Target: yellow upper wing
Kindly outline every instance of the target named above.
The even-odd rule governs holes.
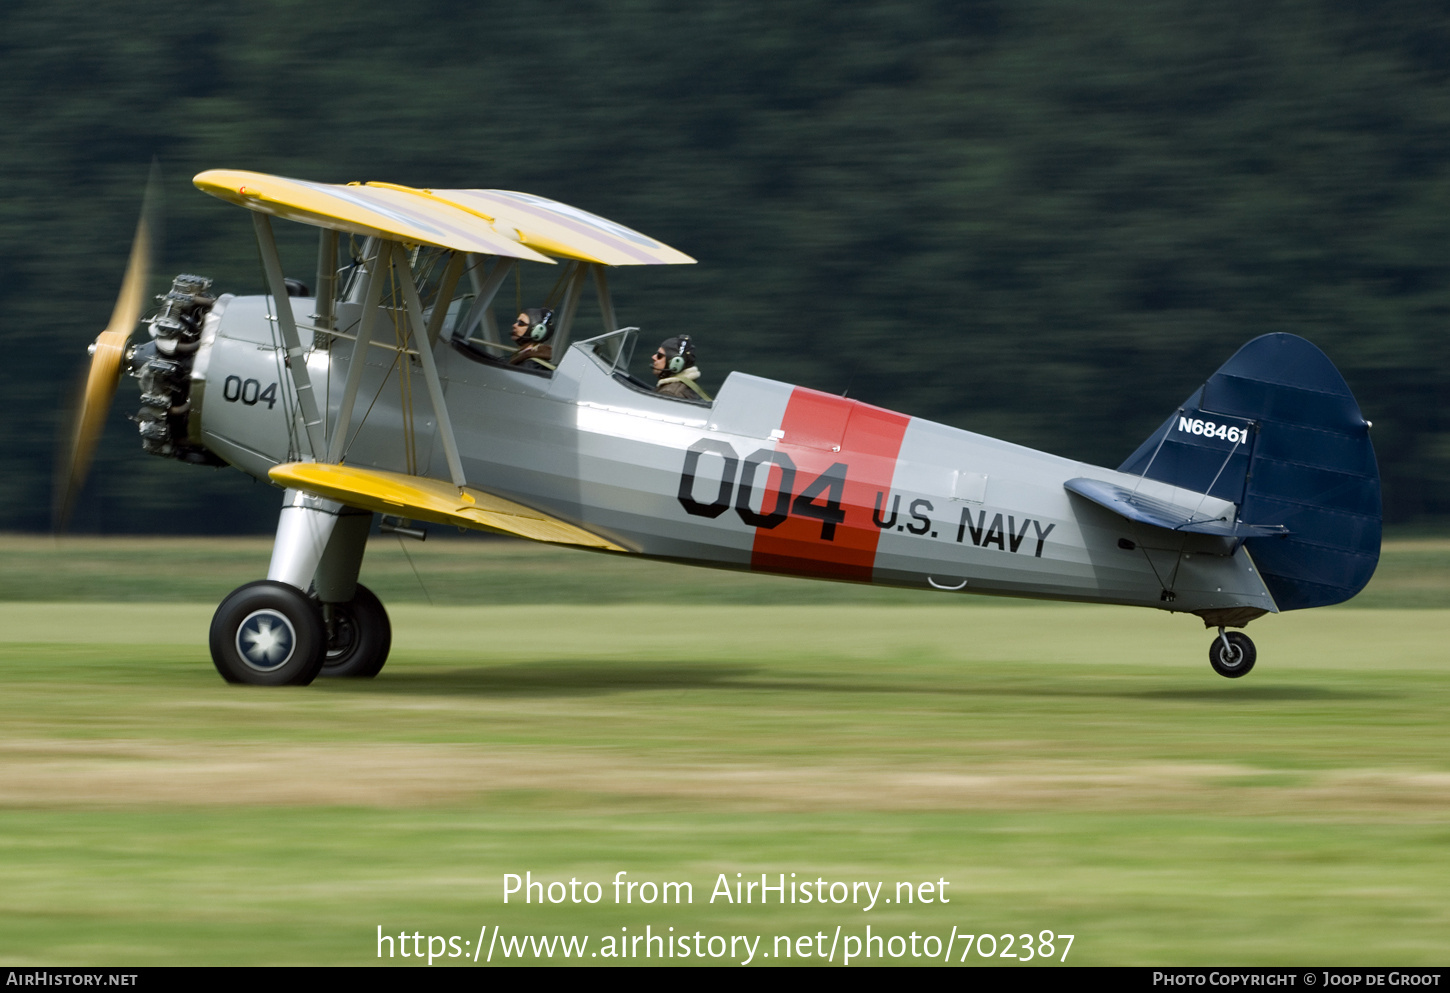
[[[541,541],[620,551],[627,550],[572,524],[500,497],[467,486],[462,490],[444,481],[360,467],[322,463],[285,463],[270,469],[269,476],[279,484],[363,509],[388,515],[474,529],[499,531]]]
[[[338,185],[312,182],[240,170],[209,170],[194,177],[194,184],[203,191],[252,210],[344,232],[484,254],[547,262],[559,257],[613,265],[670,264],[692,263],[694,259],[656,240],[604,218],[552,200],[516,192],[493,190],[424,190],[384,183]]]
[[[656,240],[610,220],[553,200],[514,191],[469,189],[429,191],[431,196],[496,219],[497,224],[516,230],[524,244],[546,254],[612,265],[691,264],[695,259]]]

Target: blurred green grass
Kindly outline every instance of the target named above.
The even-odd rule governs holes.
[[[0,833],[10,857],[27,856],[29,871],[7,868],[4,956],[11,968],[36,963],[373,965],[377,930],[475,938],[483,923],[516,934],[589,934],[595,950],[601,935],[639,932],[765,935],[761,950],[771,950],[773,936],[864,932],[947,936],[948,931],[1074,934],[1067,965],[1442,965],[1446,922],[1443,857],[1423,857],[1445,847],[1445,830],[1416,826],[1359,826],[1149,814],[978,813],[824,814],[580,813],[511,796],[492,810],[254,809],[210,813],[0,814]],[[762,871],[887,882],[948,877],[950,906],[901,908],[731,907],[705,902],[718,872]],[[694,880],[695,904],[677,908],[500,905],[500,873],[533,871],[535,879],[610,882],[621,866],[636,880]],[[15,851],[16,835],[29,839],[28,852]],[[967,964],[1010,964],[972,956]]]
[[[428,585],[463,592],[471,606],[427,606],[403,555],[370,551],[367,581],[416,591],[384,596],[395,624],[395,654],[379,679],[274,691],[224,685],[210,667],[204,639],[216,598],[265,569],[268,542],[106,542],[96,543],[98,583],[138,586],[173,562],[174,602],[42,602],[39,596],[0,605],[0,958],[8,964],[366,964],[376,962],[376,929],[476,937],[479,928],[600,935],[643,929],[733,934],[845,933],[1055,932],[1076,934],[1069,964],[1443,964],[1450,916],[1450,681],[1443,651],[1450,610],[1329,608],[1267,618],[1252,625],[1260,665],[1241,681],[1214,676],[1198,622],[1153,611],[934,596],[818,584],[705,571],[507,543],[409,546]],[[706,901],[718,873],[894,882],[949,879],[951,904],[907,907],[733,906]],[[688,907],[502,905],[502,874],[607,882],[623,869],[634,879],[691,881],[696,901]],[[1443,548],[1405,549],[1405,588],[1433,591]],[[773,592],[798,586],[840,598],[792,604]],[[86,576],[84,543],[64,538],[73,552],[56,566]],[[668,624],[659,601],[689,605]],[[588,595],[576,592],[599,569],[606,574]]]

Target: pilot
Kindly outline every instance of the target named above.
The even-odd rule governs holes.
[[[688,399],[699,398],[710,402],[710,396],[696,383],[701,374],[696,365],[696,353],[690,336],[669,337],[661,344],[652,358],[652,368],[658,380],[656,391],[665,396]]]
[[[519,313],[511,329],[511,338],[517,350],[509,359],[509,364],[535,368],[540,367],[552,371],[555,367],[552,361],[552,348],[549,342],[555,330],[555,310],[548,308],[529,308]]]

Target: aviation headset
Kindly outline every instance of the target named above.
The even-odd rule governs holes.
[[[529,326],[522,336],[523,340],[533,344],[545,342],[551,337],[555,329],[555,311],[550,308],[529,308],[523,311],[529,322]]]
[[[696,357],[692,342],[689,336],[679,336],[666,339],[659,348],[667,355],[666,368],[670,374],[679,374],[690,366],[695,364]]]

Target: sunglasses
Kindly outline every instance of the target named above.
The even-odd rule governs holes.
[[[530,323],[526,320],[516,320],[513,324],[513,326],[518,327],[528,327]]]

